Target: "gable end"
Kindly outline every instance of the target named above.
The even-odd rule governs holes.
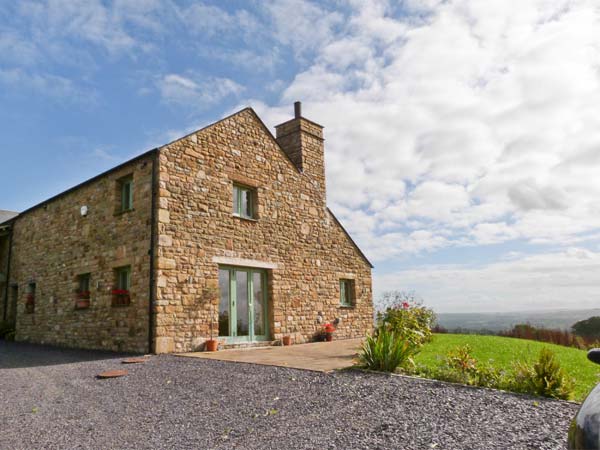
[[[333,213],[329,207],[326,208],[328,212],[335,222],[347,237],[359,254],[368,265],[372,268],[374,268],[374,267],[362,251],[355,242],[347,231],[343,226],[341,223]]]

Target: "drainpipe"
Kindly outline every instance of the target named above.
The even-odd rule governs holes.
[[[156,212],[157,190],[157,174],[158,148],[156,148],[152,161],[151,214],[151,230],[149,256],[150,261],[149,274],[149,306],[148,315],[149,319],[148,338],[148,352],[152,353],[154,346],[154,327],[155,317],[154,313],[155,295],[155,273],[154,268],[156,237]]]
[[[10,283],[10,273],[11,261],[13,242],[13,229],[15,221],[13,221],[10,226],[9,235],[9,244],[7,264],[6,279],[4,297],[3,322],[7,320],[8,298],[9,287]]]

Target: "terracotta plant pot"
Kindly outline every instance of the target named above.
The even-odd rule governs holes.
[[[283,336],[282,339],[282,343],[284,346],[288,346],[291,345],[291,336]]]
[[[212,339],[205,341],[205,351],[212,352],[217,351],[218,347],[218,341],[213,339]]]
[[[333,333],[331,333],[327,332],[325,338],[326,336],[326,341],[329,342],[333,341]]]

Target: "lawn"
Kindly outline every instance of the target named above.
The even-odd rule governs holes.
[[[581,402],[593,387],[600,381],[600,366],[594,364],[587,360],[586,351],[550,344],[535,341],[495,336],[448,334],[435,334],[432,342],[425,345],[415,359],[415,363],[433,367],[438,365],[444,358],[448,351],[458,346],[469,344],[472,349],[473,356],[480,362],[490,362],[495,366],[501,368],[510,368],[513,361],[519,360],[533,362],[537,357],[541,348],[546,347],[551,348],[556,354],[566,372],[576,381],[574,399]]]

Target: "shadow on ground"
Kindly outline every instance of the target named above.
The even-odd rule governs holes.
[[[0,370],[7,369],[48,366],[89,361],[94,361],[119,358],[125,356],[131,356],[132,354],[103,351],[83,350],[36,344],[9,342],[0,340]]]

